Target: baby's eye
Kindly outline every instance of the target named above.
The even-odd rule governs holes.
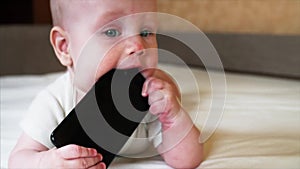
[[[110,29],[106,31],[105,30],[104,34],[109,37],[116,37],[120,35],[120,32],[118,30],[114,29]]]
[[[143,37],[147,37],[152,35],[154,34],[150,31],[148,30],[144,30],[140,32],[140,36]]]

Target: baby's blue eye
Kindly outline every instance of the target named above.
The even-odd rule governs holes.
[[[140,36],[143,37],[147,37],[152,35],[154,34],[150,31],[148,30],[144,30],[140,32]]]
[[[106,36],[111,37],[116,37],[120,35],[120,32],[118,30],[114,29],[110,29],[104,32]]]

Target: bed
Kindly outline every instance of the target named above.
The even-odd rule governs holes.
[[[198,168],[291,168],[300,168],[300,81],[296,78],[277,76],[272,76],[226,71],[226,96],[223,113],[215,131],[204,144],[204,151],[205,157],[203,162]],[[28,73],[29,69],[23,69],[26,74],[16,74],[9,72],[0,76],[1,88],[1,168],[7,168],[7,162],[9,154],[21,132],[21,130],[18,124],[24,115],[29,104],[36,94],[63,73],[63,69],[57,67],[55,72],[52,70],[39,71],[39,74]],[[184,107],[193,118],[195,114],[199,115],[193,120],[198,128],[203,128],[209,113],[212,96],[212,92],[206,70],[198,66],[189,67],[195,77],[198,86],[197,93],[190,87],[190,83],[186,79],[185,68],[175,64],[163,63],[159,66],[164,70],[168,70],[176,74],[176,80],[181,81],[186,81],[180,87],[182,94],[182,98],[185,102]],[[113,162],[110,168],[114,169],[125,168],[139,169],[143,168],[156,169],[169,168],[159,156],[141,159],[118,158]],[[210,72],[215,76],[223,76],[222,72],[214,70]],[[43,28],[42,31],[48,30],[48,28]],[[5,37],[2,33],[1,38]],[[30,71],[36,71],[31,68]],[[199,100],[198,92],[200,96]]]

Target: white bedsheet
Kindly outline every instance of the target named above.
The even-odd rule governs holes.
[[[227,87],[226,99],[224,113],[219,126],[215,132],[209,140],[205,142],[205,159],[199,168],[300,168],[300,81],[268,77],[228,73],[226,75]],[[48,84],[62,73],[55,73],[46,75],[32,76],[13,76],[1,77],[1,100],[0,104],[1,108],[1,168],[7,168],[7,160],[12,149],[21,131],[18,125],[21,119],[34,96]],[[186,82],[180,85],[183,94],[184,106],[191,114],[199,112],[199,117],[196,121],[196,125],[201,128],[209,111],[211,92],[209,81],[205,72],[199,69],[191,69],[197,75],[200,97],[199,110],[195,109],[197,102],[197,92],[193,91],[189,83],[186,79],[186,75],[182,69],[175,66],[163,65],[163,67],[176,73],[176,80]],[[110,168],[130,168],[134,169],[147,168],[169,168],[159,156],[146,159],[131,159],[119,158],[112,164]],[[219,75],[219,72],[214,72],[215,75]]]

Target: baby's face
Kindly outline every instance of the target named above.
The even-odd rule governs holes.
[[[155,0],[84,0],[86,1],[78,0],[78,2],[73,1],[74,7],[69,15],[66,28],[69,38],[69,51],[73,60],[73,71],[79,68],[82,70],[87,70],[91,64],[97,62],[97,69],[92,76],[96,79],[100,77],[106,72],[114,68],[124,69],[137,67],[141,69],[155,67],[158,59],[157,52],[157,43],[155,34],[156,30],[156,20],[153,14],[138,14],[136,13],[151,12],[156,12],[156,4]],[[93,39],[94,46],[96,44],[96,48],[94,47],[92,53],[97,53],[98,59],[90,59],[89,56],[83,54],[89,44],[88,40],[90,40]],[[144,76],[150,76],[152,72],[148,71],[145,71]]]

